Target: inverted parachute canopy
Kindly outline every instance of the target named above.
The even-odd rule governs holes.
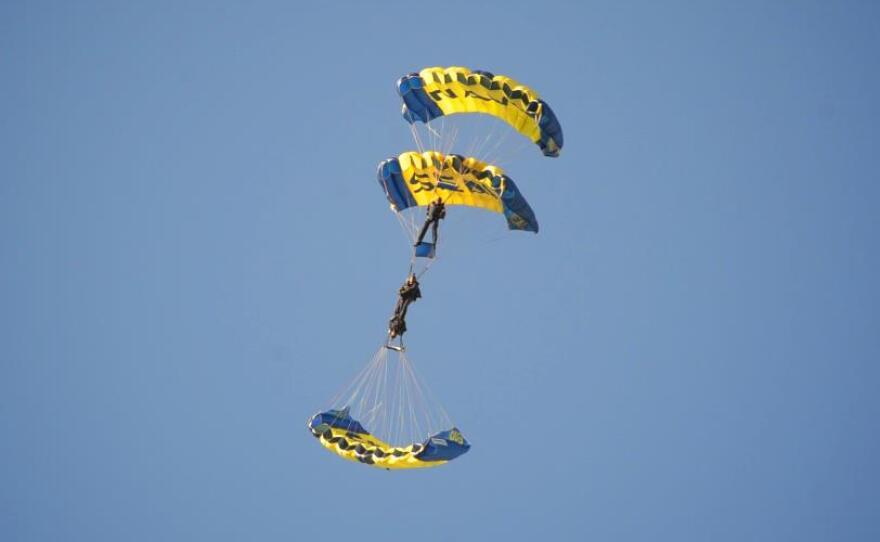
[[[446,463],[467,452],[471,447],[458,430],[454,428],[434,434],[421,443],[413,443],[405,446],[395,447],[373,436],[357,421],[350,417],[349,408],[341,410],[331,410],[315,414],[309,421],[308,426],[311,432],[325,448],[346,459],[389,470],[423,468],[438,466]]]
[[[533,211],[510,177],[506,176],[501,168],[480,161],[475,158],[453,154],[445,155],[435,151],[421,152],[407,152],[380,162],[378,169],[378,180],[394,210],[398,212],[409,207],[426,206],[439,197],[448,205],[462,205],[480,208],[502,214],[506,217],[509,229],[538,232],[538,224]]]
[[[462,67],[431,67],[405,76],[398,80],[397,89],[404,103],[402,109],[403,117],[411,124],[417,121],[427,123],[438,117],[460,113],[483,113],[502,119],[517,131],[539,145],[545,156],[557,157],[563,146],[563,134],[560,124],[549,105],[538,97],[534,90],[508,77],[479,70],[472,71]]]
[[[332,400],[328,408],[312,416],[308,422],[308,429],[321,445],[342,458],[389,470],[434,467],[455,459],[469,450],[470,446],[451,420],[442,405],[434,398],[426,384],[418,377],[413,364],[402,350],[392,350],[383,345],[378,350],[370,362],[351,383]]]

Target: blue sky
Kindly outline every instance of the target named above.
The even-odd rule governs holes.
[[[153,2],[4,2],[0,9],[0,537],[6,540],[305,540],[319,536],[435,540],[875,540],[880,539],[878,366],[878,74],[880,11],[872,2],[621,3],[351,3],[307,7],[288,2]],[[449,252],[431,271],[409,316],[410,356],[474,447],[453,464],[423,472],[388,473],[341,461],[318,446],[304,424],[373,355],[404,273],[408,249],[374,179],[377,161],[413,147],[393,86],[398,76],[431,65],[462,65],[510,75],[537,88],[562,120],[566,146],[553,161],[528,147],[508,168],[541,220],[541,234],[486,238],[479,218],[449,216]]]

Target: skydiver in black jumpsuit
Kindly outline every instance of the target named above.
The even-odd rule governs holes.
[[[438,239],[438,231],[439,221],[446,216],[445,206],[442,200],[439,196],[438,199],[430,204],[427,210],[427,215],[426,220],[417,238],[416,245],[420,244],[423,240],[428,230],[429,226],[432,228],[432,240],[434,245],[436,246]]]
[[[389,322],[389,334],[392,339],[398,336],[402,336],[406,329],[405,317],[410,304],[421,297],[419,284],[414,274],[410,274],[406,281],[399,289],[399,295],[394,314]]]

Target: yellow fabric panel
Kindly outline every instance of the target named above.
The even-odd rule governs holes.
[[[444,464],[448,461],[421,461],[415,457],[414,445],[403,447],[394,447],[371,435],[350,433],[344,430],[336,428],[330,428],[333,437],[340,437],[345,439],[348,445],[344,451],[338,444],[325,439],[323,435],[319,437],[321,444],[330,451],[348,460],[361,463],[357,458],[356,448],[359,443],[369,450],[380,449],[384,455],[380,458],[372,455],[373,462],[371,465],[378,468],[394,470],[403,469],[428,468]],[[404,454],[396,458],[393,454],[394,449]]]
[[[469,69],[461,67],[434,67],[423,69],[419,74],[423,81],[425,90],[445,115],[460,113],[482,113],[491,115],[502,119],[523,135],[537,143],[540,139],[540,129],[538,121],[541,117],[541,105],[536,102],[534,111],[530,113],[526,110],[529,103],[538,101],[538,94],[532,89],[506,76],[496,75],[489,81],[497,83],[501,87],[506,86],[512,91],[521,91],[526,101],[508,98],[501,88],[493,90],[481,84],[481,79],[488,79],[488,77],[473,73]]]
[[[499,176],[503,174],[503,169],[482,162],[474,158],[461,159],[453,154],[447,156],[435,151],[428,151],[423,153],[405,152],[398,157],[407,188],[420,206],[426,206],[440,197],[446,205],[463,205],[481,208],[499,213],[504,212],[500,196],[504,188],[502,184],[498,193],[492,186],[491,178],[484,175]],[[483,174],[485,178],[478,178],[477,174]]]

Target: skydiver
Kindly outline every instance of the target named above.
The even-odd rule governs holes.
[[[400,335],[401,339],[401,348],[402,346],[402,335],[407,331],[405,319],[409,304],[421,297],[419,284],[414,274],[410,273],[403,285],[399,289],[399,297],[392,317],[389,322],[389,336],[392,340]]]
[[[445,207],[442,198],[438,197],[436,201],[432,203],[428,206],[426,220],[419,234],[415,245],[419,245],[423,240],[430,225],[432,228],[432,236],[433,244],[436,245],[438,240],[438,231],[439,221],[446,217]]]
[[[392,340],[400,335],[401,339],[401,345],[402,343],[402,335],[407,331],[406,324],[404,318],[396,314],[389,320],[389,336]]]
[[[398,315],[394,315],[389,322],[388,339],[385,345],[386,348],[399,352],[403,352],[405,348],[403,340],[403,335],[406,331],[406,324],[404,318]],[[399,344],[395,346],[391,344],[392,341],[399,336]]]
[[[405,318],[409,305],[421,297],[421,294],[418,282],[415,275],[411,273],[403,284],[399,289],[399,295],[394,312],[395,315],[399,315],[401,318]]]

